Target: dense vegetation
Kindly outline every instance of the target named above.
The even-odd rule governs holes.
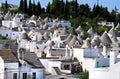
[[[8,38],[9,37],[0,35],[0,40],[7,40]]]
[[[80,73],[80,79],[89,79],[89,72],[86,70],[84,70],[84,71]]]

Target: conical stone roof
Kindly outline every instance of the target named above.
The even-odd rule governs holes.
[[[118,31],[113,28],[112,27],[108,33],[109,34],[113,36],[114,37],[120,37],[120,35]]]
[[[90,38],[87,38],[83,44],[81,48],[91,48],[91,42]]]
[[[8,11],[4,17],[4,19],[8,20],[11,19],[11,13]]]
[[[96,36],[92,39],[91,44],[92,47],[99,46],[101,42],[100,38],[97,36]]]
[[[60,33],[60,35],[67,35],[68,33],[66,29],[67,28],[63,28],[63,29]]]
[[[23,33],[20,35],[20,39],[25,39],[29,40],[31,38],[29,38],[27,33]]]
[[[78,27],[75,31],[79,32],[83,32],[83,30],[81,26],[82,25],[78,26]]]
[[[78,41],[76,36],[74,35],[72,39],[71,40],[68,45],[71,47],[74,46],[75,42]]]
[[[115,29],[120,28],[120,24],[118,23],[116,27],[115,28]]]
[[[49,26],[46,24],[44,24],[42,28],[43,30],[47,30]]]
[[[112,42],[106,31],[105,31],[100,38],[102,43],[105,45],[110,45]]]
[[[71,40],[72,39],[72,35],[70,33],[69,36],[64,40],[63,41],[64,44],[68,44]]]
[[[92,27],[87,31],[88,34],[93,35],[94,33],[94,31]]]
[[[32,15],[30,19],[33,20],[37,20],[37,16],[33,15]]]

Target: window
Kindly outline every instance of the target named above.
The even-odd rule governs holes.
[[[64,65],[64,69],[67,70],[71,69],[70,68],[70,65]]]
[[[17,79],[17,73],[13,73],[13,79]]]
[[[32,79],[36,79],[36,73],[34,71]]]
[[[99,62],[97,62],[97,67],[99,67]]]
[[[120,49],[119,52],[120,54]]]
[[[27,73],[23,73],[23,79],[27,79]]]

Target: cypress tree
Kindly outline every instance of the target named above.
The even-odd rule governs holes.
[[[41,13],[41,6],[40,2],[38,2],[36,8],[36,14],[38,17]]]
[[[77,17],[78,13],[77,14],[78,10],[78,4],[77,0],[75,0],[75,17]]]
[[[7,0],[5,2],[5,9],[8,9],[8,5]]]
[[[32,11],[34,15],[36,14],[35,9],[36,11],[36,5],[34,0],[32,6]]]
[[[23,12],[26,13],[27,13],[27,0],[24,0],[23,5]]]
[[[63,0],[61,0],[60,12],[62,15],[64,12],[64,4]]]
[[[68,19],[68,10],[69,12],[68,7],[68,0],[66,0],[65,10],[64,14],[65,13],[64,15],[65,19]]]
[[[28,13],[31,17],[32,13],[32,5],[31,0],[29,0],[29,9],[28,7],[29,13]]]
[[[19,7],[19,11],[23,11],[23,0],[21,0],[20,3]]]
[[[49,15],[50,11],[50,4],[51,6],[50,2],[49,2],[46,9],[46,13],[48,13]]]

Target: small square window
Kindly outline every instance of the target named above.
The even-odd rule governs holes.
[[[36,79],[36,73],[34,72],[32,76],[32,79]]]
[[[17,79],[17,73],[13,73],[13,79]]]

